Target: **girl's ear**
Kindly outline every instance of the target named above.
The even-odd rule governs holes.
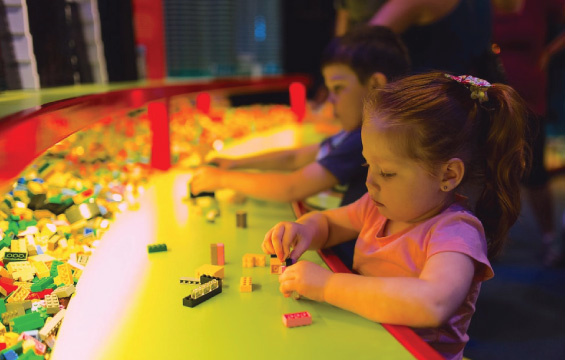
[[[458,158],[452,158],[442,165],[441,172],[441,191],[450,191],[456,188],[461,182],[463,178],[465,170],[464,164],[462,160]]]
[[[376,72],[372,74],[367,83],[369,90],[380,88],[385,86],[388,82],[387,77],[382,73],[380,72]]]

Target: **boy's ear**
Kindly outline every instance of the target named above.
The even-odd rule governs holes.
[[[455,189],[461,182],[463,178],[465,170],[464,164],[462,160],[458,158],[452,158],[442,165],[441,170],[441,190],[446,192]]]
[[[368,84],[369,89],[373,89],[380,88],[386,85],[388,81],[387,78],[383,73],[380,72],[376,72],[371,75],[369,79]]]

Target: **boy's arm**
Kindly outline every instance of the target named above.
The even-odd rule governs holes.
[[[441,252],[429,258],[419,278],[399,277],[372,277],[350,274],[344,274],[338,273],[330,275],[324,289],[324,300],[331,304],[353,312],[376,322],[394,324],[399,324],[415,327],[436,327],[448,320],[462,303],[468,294],[474,274],[475,269],[473,260],[466,255],[455,252]]]
[[[213,158],[209,161],[220,163],[220,168],[233,169],[239,169],[248,168],[248,169],[292,171],[300,168],[314,161],[319,148],[319,144],[312,144],[301,148],[273,151],[256,155],[234,159],[220,158]]]
[[[255,173],[248,172],[228,171],[212,168],[202,168],[196,171],[192,181],[192,191],[196,194],[203,191],[208,191],[215,190],[219,188],[228,188],[244,194],[248,196],[269,200],[287,202],[298,200],[331,188],[338,184],[338,180],[327,170],[316,162],[312,163],[291,173],[279,173],[275,172]]]
[[[334,34],[336,36],[342,36],[347,32],[348,28],[349,14],[348,10],[347,10],[343,8],[338,8],[336,11],[336,16]]]

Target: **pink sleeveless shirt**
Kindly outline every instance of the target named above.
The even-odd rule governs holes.
[[[447,359],[461,359],[464,347],[469,338],[467,332],[479,292],[481,282],[492,278],[494,274],[487,258],[487,246],[482,224],[474,215],[460,204],[454,204],[438,215],[403,231],[389,236],[382,236],[387,219],[381,215],[369,196],[365,194],[362,198],[348,206],[349,219],[360,233],[356,244],[353,267],[360,275],[380,277],[419,277],[428,258],[440,252],[448,251],[462,253],[472,258],[475,263],[475,276],[466,298],[463,303],[445,324],[437,328],[413,328],[416,333]]]

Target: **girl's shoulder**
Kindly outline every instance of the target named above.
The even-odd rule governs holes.
[[[471,210],[461,203],[454,203],[442,212],[434,217],[426,221],[420,231],[427,233],[429,238],[433,238],[439,236],[453,237],[459,234],[467,238],[473,238],[481,243],[485,238],[483,225],[480,220],[475,216]]]

